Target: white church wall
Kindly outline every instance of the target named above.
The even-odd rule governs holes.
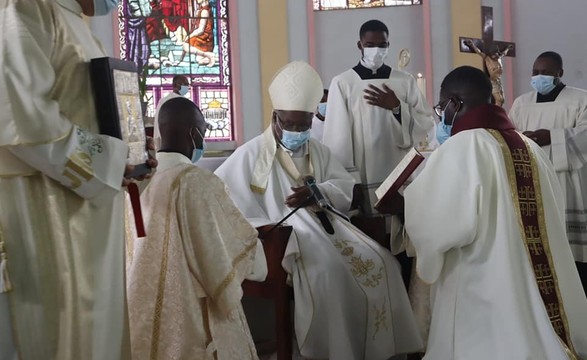
[[[329,86],[331,79],[336,75],[356,65],[360,59],[360,54],[356,44],[359,38],[359,28],[366,21],[377,18],[387,25],[390,31],[390,50],[386,60],[391,67],[396,67],[399,51],[403,48],[409,49],[411,56],[410,64],[404,70],[414,74],[425,72],[425,53],[423,43],[423,19],[422,6],[401,6],[394,7],[371,9],[314,11],[316,51],[316,65],[326,88]]]
[[[238,30],[231,29],[233,36],[238,36],[239,48],[239,54],[233,55],[233,59],[238,59],[240,70],[240,89],[239,89],[241,109],[240,114],[241,118],[234,121],[243,121],[243,143],[255,137],[263,131],[263,120],[262,97],[260,69],[259,40],[259,36],[257,2],[248,0],[237,0],[238,10],[237,14],[229,14],[229,16],[238,16]]]
[[[114,56],[114,48],[113,23],[113,18],[111,14],[106,16],[100,16],[92,17],[90,21],[90,26],[95,36],[101,41],[108,56]]]
[[[514,91],[516,96],[531,90],[530,82],[532,66],[536,56],[545,51],[556,51],[562,56],[565,70],[563,81],[570,86],[587,89],[587,39],[587,29],[584,25],[585,17],[587,13],[587,0],[577,0],[555,1],[549,0],[512,0],[513,34],[517,49],[517,56],[514,62]]]
[[[288,12],[289,60],[302,60],[310,63],[309,39],[309,27],[308,20],[307,1],[295,0],[287,0]]]
[[[433,94],[433,99],[429,99],[430,104],[438,104],[440,86],[443,79],[453,68],[451,33],[451,7],[450,0],[435,0],[430,2],[431,39],[432,49],[432,62],[433,76],[432,80]]]

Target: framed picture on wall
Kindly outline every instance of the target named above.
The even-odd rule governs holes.
[[[100,133],[118,138],[124,141],[129,147],[128,159],[130,164],[135,166],[135,170],[129,177],[137,177],[148,173],[152,170],[146,164],[148,157],[146,149],[146,139],[141,102],[141,98],[137,68],[134,62],[105,57],[91,60],[91,77],[95,96],[97,113],[100,129]]]

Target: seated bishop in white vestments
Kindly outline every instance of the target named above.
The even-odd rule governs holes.
[[[106,56],[100,44],[93,36],[82,16],[81,0],[2,0],[0,4],[0,326],[0,360],[69,360],[128,359],[130,355],[125,299],[124,268],[124,195],[121,189],[128,148],[121,140],[100,135],[91,82],[89,63],[91,59]],[[116,3],[96,1],[95,14],[104,15],[116,7]]]
[[[193,102],[184,98],[176,98],[167,101],[160,109],[161,149],[158,154],[159,170],[141,195],[146,224],[146,237],[135,239],[127,248],[128,295],[132,353],[134,360],[153,359],[244,360],[258,358],[240,301],[242,296],[241,282],[254,270],[255,254],[259,251],[257,258],[262,264],[256,269],[255,280],[264,280],[267,269],[257,232],[246,220],[227,194],[223,183],[212,173],[194,165],[203,153],[206,124],[202,114]]]
[[[517,132],[503,109],[490,103],[492,88],[490,81],[482,71],[471,67],[461,67],[448,74],[441,86],[439,109],[444,109],[439,134],[448,129],[451,136],[429,158],[424,169],[405,190],[406,228],[416,250],[418,275],[425,281],[432,284],[432,319],[425,360],[473,359],[478,360],[515,359],[550,360],[587,359],[587,303],[565,234],[563,200],[557,177],[547,156],[538,145]]]
[[[313,114],[323,93],[321,80],[315,70],[304,62],[297,61],[287,65],[276,74],[269,88],[269,92],[274,110],[271,125],[265,132],[242,146],[217,169],[216,173],[229,187],[231,196],[246,217],[257,225],[278,222],[299,205],[303,207],[285,222],[294,227],[282,265],[291,276],[295,297],[295,331],[301,355],[313,359],[357,360],[384,360],[396,354],[420,351],[422,344],[396,260],[389,252],[349,223],[330,213],[325,215],[333,228],[335,234],[328,234],[315,213],[315,206],[302,206],[311,193],[302,183],[303,176],[313,175],[320,191],[337,210],[346,211],[350,207],[353,179],[324,146],[309,137]]]

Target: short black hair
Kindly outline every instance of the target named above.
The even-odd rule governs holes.
[[[359,34],[360,38],[361,38],[368,32],[383,32],[387,35],[389,35],[389,32],[387,26],[382,22],[378,20],[370,20],[366,22],[360,27]]]
[[[443,80],[441,86],[441,91],[444,91],[446,95],[455,95],[459,97],[464,101],[471,104],[477,104],[490,103],[492,96],[492,85],[488,76],[480,69],[470,66],[461,66],[450,72]]]
[[[175,75],[172,80],[172,83],[174,87],[176,87],[180,86],[180,81],[181,83],[184,79],[189,82],[188,78],[184,75]]]
[[[543,58],[547,58],[553,60],[557,66],[559,70],[563,70],[563,61],[561,55],[553,51],[548,51],[540,54],[537,58],[538,59]]]
[[[164,127],[168,127],[171,125],[176,128],[180,128],[186,131],[195,126],[202,128],[206,128],[206,123],[203,115],[197,105],[190,100],[183,97],[175,97],[165,102],[160,108],[158,122],[161,131]]]

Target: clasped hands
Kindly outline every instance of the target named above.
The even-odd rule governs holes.
[[[393,90],[392,90],[384,83],[381,89],[376,86],[372,84],[369,84],[369,88],[364,90],[364,98],[368,104],[377,106],[388,110],[392,110],[400,106],[400,101]]]
[[[308,187],[304,186],[290,188],[294,193],[286,197],[285,202],[286,205],[291,208],[296,208],[302,205],[307,206],[314,204],[316,200],[308,201],[308,200],[312,195],[311,191]]]
[[[537,129],[539,130],[531,131],[527,131],[523,132],[523,134],[535,142],[540,146],[544,146],[552,144],[551,143],[551,141],[550,130],[544,129]]]

